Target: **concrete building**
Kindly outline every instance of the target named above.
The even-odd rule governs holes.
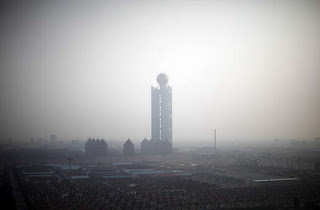
[[[134,153],[134,145],[130,139],[129,139],[124,143],[123,150],[123,154],[126,155],[133,155]]]
[[[97,140],[89,138],[86,143],[85,148],[86,155],[90,157],[98,157],[105,156],[107,155],[108,147],[108,146],[104,139],[99,140],[98,138]]]
[[[142,149],[142,153],[149,154],[167,154],[172,152],[172,86],[167,85],[168,81],[168,77],[166,74],[162,73],[157,76],[157,81],[159,85],[158,87],[151,87],[151,104],[152,120],[151,118],[152,123],[151,130],[152,137],[150,141],[144,139],[141,146]]]
[[[151,105],[152,109],[152,140],[158,140],[163,141],[168,140],[172,144],[172,90],[171,86],[167,85],[168,81],[168,75],[162,73],[157,76],[157,81],[159,85],[158,87],[151,87],[152,103]]]
[[[141,153],[144,154],[151,154],[151,148],[150,141],[145,138],[144,138],[141,143]]]
[[[172,153],[172,145],[170,141],[168,140],[160,141],[162,140],[152,140],[154,139],[148,140],[145,138],[141,143],[141,153],[147,155],[159,155],[168,154]]]

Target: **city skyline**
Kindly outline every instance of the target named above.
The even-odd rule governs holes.
[[[228,209],[320,209],[320,0],[269,0],[249,1],[227,0],[132,0],[64,1],[13,0],[0,2],[0,177],[0,201],[4,209],[190,209],[199,210]]]
[[[154,77],[163,71],[170,76],[170,85],[174,87],[174,108],[173,123],[175,142],[182,142],[186,140],[213,140],[212,130],[216,128],[219,132],[219,140],[256,139],[313,139],[319,135],[320,121],[320,80],[319,62],[320,52],[320,3],[313,1],[281,1],[245,2],[225,1],[189,1],[151,2],[139,1],[117,2],[110,1],[98,2],[65,2],[61,1],[37,3],[33,1],[1,3],[1,16],[0,23],[3,30],[0,37],[2,52],[0,56],[1,65],[0,86],[1,107],[0,112],[1,140],[39,138],[55,134],[61,139],[86,139],[91,136],[99,136],[109,140],[123,140],[129,138],[139,141],[146,137],[151,139],[151,124],[150,86],[157,84]]]

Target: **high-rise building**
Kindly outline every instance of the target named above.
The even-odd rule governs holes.
[[[157,76],[157,81],[159,85],[158,87],[151,87],[152,103],[151,105],[152,109],[152,141],[169,141],[172,145],[172,86],[167,85],[168,81],[168,75],[162,73]]]
[[[172,90],[171,86],[167,85],[168,81],[168,75],[162,73],[157,76],[157,81],[159,85],[158,87],[151,87],[151,91],[152,125],[152,131],[151,129],[152,137],[150,140],[144,139],[141,144],[141,153],[154,155],[159,154],[167,154],[172,152]]]

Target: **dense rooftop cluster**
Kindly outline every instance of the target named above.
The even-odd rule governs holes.
[[[236,178],[228,176],[214,175],[215,174],[205,173],[194,173],[192,177],[193,180],[198,180],[196,181],[204,182],[215,185],[222,188],[242,188],[246,186],[246,183],[244,179]]]
[[[231,189],[224,189],[204,183],[181,177],[159,178],[138,177],[134,179],[112,179],[105,181],[93,179],[71,180],[65,180],[61,181],[53,180],[49,182],[26,182],[22,180],[23,188],[23,193],[27,200],[28,206],[32,209],[47,209],[49,205],[53,209],[204,209],[227,208],[249,208],[257,207],[274,208],[278,206],[292,208],[303,201],[305,205],[311,205],[315,198],[314,194],[318,196],[315,188],[304,189],[300,186],[266,187],[243,188]],[[295,199],[299,196],[300,200]]]

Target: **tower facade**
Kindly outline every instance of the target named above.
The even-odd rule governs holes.
[[[152,111],[152,141],[169,142],[172,146],[172,86],[167,85],[168,81],[168,75],[162,73],[157,76],[157,81],[159,85],[158,87],[151,87],[151,105]]]
[[[86,143],[85,148],[86,155],[90,157],[107,156],[108,146],[104,139],[99,140],[98,138],[97,140],[89,138]]]
[[[134,153],[134,145],[130,139],[129,139],[124,143],[123,150],[123,154],[126,155],[133,155]]]

